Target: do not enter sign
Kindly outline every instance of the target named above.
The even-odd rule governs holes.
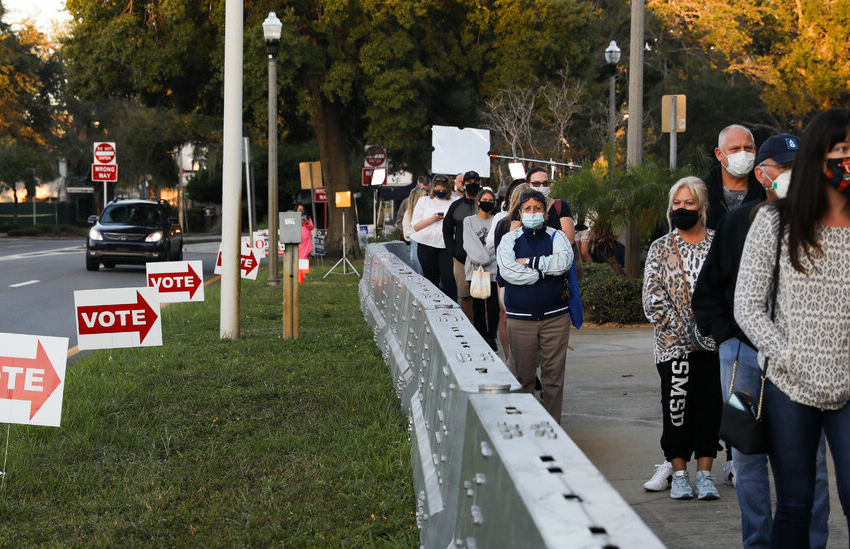
[[[98,142],[94,144],[94,160],[96,164],[115,164],[116,160],[115,142]]]
[[[386,151],[383,147],[375,145],[367,145],[365,149],[365,167],[369,167],[376,168],[385,167],[387,159],[387,155]]]

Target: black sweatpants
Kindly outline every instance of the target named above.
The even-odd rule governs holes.
[[[692,453],[696,458],[707,457],[716,458],[722,405],[718,354],[704,351],[693,351],[684,358],[661,362],[656,364],[661,380],[663,423],[661,446],[666,459],[682,458],[689,462]]]
[[[453,301],[457,301],[457,288],[454,276],[453,265],[453,258],[450,251],[445,248],[438,248],[418,243],[417,248],[418,259],[422,269],[423,276],[440,289]]]
[[[498,300],[498,288],[495,282],[491,282],[491,287],[490,298],[484,299],[472,298],[473,316],[473,324],[478,332],[488,343],[496,339],[498,331],[500,312]]]

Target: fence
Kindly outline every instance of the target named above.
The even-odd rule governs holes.
[[[648,548],[664,546],[653,534],[532,395],[519,393],[520,387],[513,375],[477,332],[456,304],[406,264],[407,246],[401,242],[369,244],[359,289],[364,318],[373,327],[374,337],[392,373],[401,408],[409,416],[420,545],[427,548],[558,547]]]

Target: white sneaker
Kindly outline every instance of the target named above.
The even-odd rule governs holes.
[[[645,490],[650,491],[662,491],[666,490],[670,487],[670,483],[673,471],[672,464],[666,460],[661,464],[655,464],[656,469],[652,477],[643,485]]]
[[[723,472],[723,476],[724,484],[729,485],[736,487],[736,473],[734,463],[731,459],[725,463]]]

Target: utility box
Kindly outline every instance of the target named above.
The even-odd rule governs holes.
[[[302,235],[301,232],[301,221],[302,213],[293,211],[279,212],[279,242],[282,244],[300,244]]]

